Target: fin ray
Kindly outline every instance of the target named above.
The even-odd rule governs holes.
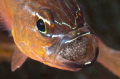
[[[12,17],[12,12],[8,5],[6,5],[6,1],[2,0],[0,0],[0,31],[8,30],[12,30],[12,20],[13,22]]]
[[[27,56],[20,51],[16,46],[15,49],[15,50],[13,54],[11,66],[11,70],[14,71],[18,68],[20,68],[27,58]]]
[[[2,17],[1,16],[0,14],[0,31],[8,30],[6,29],[6,25],[5,25]]]

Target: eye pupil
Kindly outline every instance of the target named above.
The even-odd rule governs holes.
[[[45,25],[42,19],[39,19],[37,22],[37,27],[39,31],[44,32],[45,32]]]

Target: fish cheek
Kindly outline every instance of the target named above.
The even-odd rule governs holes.
[[[12,31],[14,40],[16,44],[21,51],[28,56],[32,58],[32,59],[39,60],[37,59],[36,58],[36,56],[37,56],[41,57],[39,58],[40,60],[40,61],[43,59],[40,59],[41,58],[43,57],[44,53],[43,54],[44,51],[40,45],[41,45],[36,38],[36,33],[35,33],[32,25],[33,21],[32,20],[31,21],[32,17],[29,17],[29,20],[27,15],[25,18],[25,15],[23,15],[25,13],[19,13],[19,12],[15,14],[14,22],[14,26],[12,27],[14,27]],[[24,16],[19,17],[21,16],[20,15],[22,15]],[[37,44],[40,46],[35,45]],[[40,53],[35,52],[37,51]],[[36,53],[37,55],[35,55]]]
[[[48,37],[43,36],[36,27],[36,21],[37,21],[35,17],[36,17],[35,15],[31,15],[31,13],[27,11],[18,10],[14,15],[15,19],[14,17],[14,21],[13,30],[12,31],[14,40],[16,44],[21,51],[22,52],[29,57],[33,59],[38,61],[43,62],[45,54],[46,54],[46,50],[42,47],[47,47],[51,45],[55,42],[55,40],[53,37],[52,39]],[[47,26],[48,28],[48,25]]]

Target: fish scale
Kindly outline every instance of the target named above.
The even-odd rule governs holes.
[[[87,67],[87,62],[92,62],[88,64],[88,65],[92,65],[95,61],[97,57],[98,51],[97,52],[98,46],[97,39],[93,32],[88,28],[90,28],[86,22],[85,19],[83,12],[83,7],[75,0],[12,0],[10,4],[8,0],[0,0],[1,4],[4,8],[5,5],[4,12],[3,11],[2,7],[0,7],[0,16],[4,19],[0,20],[5,22],[1,22],[4,23],[8,22],[12,24],[9,25],[10,29],[11,27],[12,35],[16,45],[16,49],[14,52],[11,65],[12,67],[12,71],[14,71],[22,65],[27,58],[28,57],[43,63],[47,65],[61,69],[72,71],[76,71],[81,69],[83,66]],[[40,31],[41,27],[45,27],[46,32],[42,32]],[[38,22],[42,22],[44,23],[42,26],[38,27],[39,26]],[[9,15],[7,16],[10,20],[11,21],[7,21],[6,16],[2,16],[4,15]],[[71,64],[75,65],[74,68],[73,66],[67,64]],[[87,42],[83,39],[86,38]],[[3,26],[8,27],[8,25]],[[76,67],[76,65],[78,66],[80,67]]]
[[[111,52],[111,51],[116,54],[113,55],[118,55],[115,57],[119,58],[118,53],[120,51],[116,51],[106,46],[101,42],[99,38],[97,38],[93,31],[90,28],[85,19],[85,16],[83,8],[78,2],[77,0],[0,0],[0,28],[3,28],[7,30],[11,30],[12,31],[12,35],[14,39],[16,45],[12,60],[11,68],[13,72],[14,71],[22,65],[27,58],[28,57],[29,57],[35,60],[43,63],[52,67],[54,67],[65,70],[73,71],[77,71],[83,68],[90,66],[96,61],[98,54],[98,49],[100,48],[99,52]],[[47,32],[42,34],[36,24],[38,20],[38,19],[42,19],[44,21],[46,28]],[[119,76],[119,74],[116,69],[116,72]]]

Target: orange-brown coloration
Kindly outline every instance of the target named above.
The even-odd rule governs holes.
[[[27,56],[33,59],[41,62],[47,65],[61,69],[72,71],[76,71],[81,69],[81,64],[84,64],[85,67],[87,62],[94,60],[94,59],[96,55],[96,48],[98,48],[96,36],[90,33],[93,31],[91,31],[86,23],[82,10],[78,11],[80,10],[77,8],[81,8],[79,4],[77,4],[76,0],[65,0],[65,2],[62,0],[0,0],[0,16],[4,22],[6,27],[8,30],[12,30],[12,34],[15,42],[19,50],[20,50],[19,53],[21,56],[20,51],[25,54]],[[89,58],[85,60],[80,61],[75,61],[75,62],[64,59],[61,58],[63,57],[60,57],[59,53],[65,46],[70,45],[65,43],[66,42],[70,43],[69,42],[75,40],[79,41],[78,38],[82,37],[83,34],[88,40],[89,38],[88,44],[86,44],[87,48],[82,48],[80,49],[85,49],[88,51],[86,56],[89,55],[94,58]],[[99,41],[100,55],[99,59],[97,60],[100,62],[111,70],[119,76],[120,76],[120,71],[116,67],[116,62],[117,63],[119,63],[119,55],[118,51],[114,51],[114,50],[109,48]],[[40,33],[40,32],[36,26],[36,23],[38,15],[36,17],[36,13],[39,13],[40,16],[46,20],[50,22],[50,26],[48,22],[47,26],[48,30],[48,35],[53,35],[51,36],[47,36],[47,34],[44,34]],[[12,65],[13,67],[12,69],[13,71],[20,67],[24,61],[22,62],[23,61],[17,60],[21,63],[16,64],[13,62],[17,62],[14,58],[20,57],[18,56],[13,56],[13,61]],[[112,55],[116,55],[116,59],[111,62],[107,63],[109,59],[112,59]],[[113,63],[115,64],[115,65],[111,66],[108,64]],[[81,36],[79,34],[83,33]],[[90,50],[92,52],[89,52],[89,48]],[[120,66],[119,64],[117,64],[117,66]],[[73,45],[74,43],[70,44]],[[67,2],[67,7],[66,5]],[[101,55],[104,54],[106,55]],[[84,61],[86,62],[85,64]]]
[[[7,8],[11,6],[5,4],[9,2],[5,0],[3,1],[4,0],[0,0],[0,7],[1,5],[0,10],[0,20],[1,18],[3,22],[4,20],[4,25],[5,25],[7,30],[11,30],[12,28],[12,21],[13,17],[12,19],[12,13],[11,9],[9,9]]]
[[[99,39],[99,44],[100,52],[99,50],[100,53],[98,59],[99,64],[100,63],[108,69],[119,77],[120,77],[120,51],[115,50],[108,47],[100,40]]]

